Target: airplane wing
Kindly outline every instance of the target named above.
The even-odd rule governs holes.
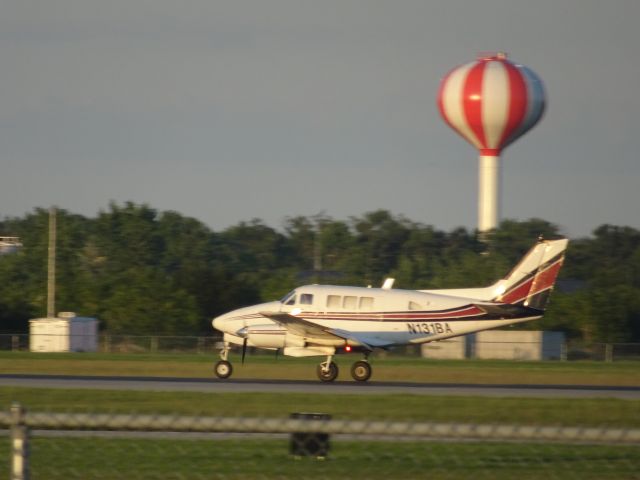
[[[288,328],[293,333],[297,335],[326,338],[333,338],[339,335],[332,334],[331,329],[289,314],[280,312],[260,312],[260,315],[264,316]]]
[[[373,350],[373,347],[385,348],[394,344],[389,341],[384,341],[370,337],[363,336],[357,333],[347,331],[339,329],[332,329],[331,331],[337,336],[360,343],[361,345],[369,350]]]
[[[375,339],[362,336],[356,333],[339,329],[329,328],[293,315],[287,313],[277,312],[260,312],[260,314],[286,327],[294,334],[306,337],[327,338],[336,338],[336,337],[358,343],[368,350],[373,350],[373,346],[383,348],[392,344],[392,342],[382,341]]]

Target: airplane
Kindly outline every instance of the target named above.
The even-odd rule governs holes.
[[[543,316],[548,300],[563,262],[568,239],[546,240],[540,238],[508,275],[488,287],[430,290],[406,290],[393,288],[393,279],[387,279],[381,288],[322,285],[307,285],[296,288],[279,300],[238,309],[212,319],[212,326],[223,333],[223,346],[214,369],[217,378],[224,379],[231,376],[233,368],[227,356],[232,345],[241,345],[243,364],[248,346],[280,351],[285,355],[296,357],[327,356],[317,367],[317,377],[324,382],[333,382],[338,376],[338,366],[331,359],[338,354],[361,352],[365,358],[352,364],[351,375],[355,381],[364,382],[371,377],[372,369],[368,361],[369,354],[375,349],[388,349],[395,346],[420,344],[538,319]]]

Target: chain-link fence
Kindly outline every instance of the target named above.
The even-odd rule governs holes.
[[[119,335],[101,334],[96,344],[98,352],[105,353],[174,353],[195,353],[199,354],[217,352],[221,347],[222,335],[202,336],[153,336],[131,335]],[[62,344],[56,340],[62,335],[48,334],[31,335],[27,334],[0,334],[0,350],[23,351],[29,351],[34,342],[34,338],[47,338],[54,347],[50,351],[63,351],[55,349],[55,345]],[[82,337],[82,335],[67,335],[66,338]],[[65,345],[84,342],[67,341]]]
[[[11,454],[0,458],[11,459],[1,468],[12,473],[12,479],[161,479],[344,478],[432,478],[455,479],[469,478],[506,479],[640,479],[640,429],[396,422],[375,420],[367,421],[330,418],[322,414],[297,413],[287,418],[251,418],[27,412],[15,404],[10,411],[0,413],[0,426],[12,432],[0,440]]]
[[[101,334],[97,343],[97,352],[108,353],[195,353],[199,354],[208,353],[216,353],[221,347],[222,335],[198,336],[153,336]],[[557,357],[563,360],[587,360],[603,361],[640,360],[640,343],[582,343],[570,342],[562,345],[562,354]],[[0,334],[0,350],[9,351],[29,351],[33,335],[25,334]],[[421,346],[412,346],[398,351],[405,355],[421,355]],[[497,342],[488,342],[476,341],[476,349],[484,345],[495,347]],[[499,345],[515,348],[524,342],[503,342]],[[438,347],[448,342],[444,341],[431,344]],[[56,335],[44,335],[50,337],[56,337]],[[475,358],[472,354],[467,358]],[[447,357],[433,357],[437,358],[449,358]]]

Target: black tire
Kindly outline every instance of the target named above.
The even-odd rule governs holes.
[[[320,380],[324,382],[331,382],[335,380],[339,374],[339,370],[337,364],[331,362],[327,371],[323,371],[322,365],[318,365],[317,370],[317,375]]]
[[[371,377],[372,371],[371,367],[369,363],[365,361],[357,361],[352,365],[351,370],[351,374],[354,380],[361,382],[365,382]]]
[[[229,378],[233,372],[233,368],[230,362],[224,360],[220,360],[215,364],[214,368],[215,374],[218,378],[223,379]]]

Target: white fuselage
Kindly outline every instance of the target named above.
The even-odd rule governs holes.
[[[315,346],[336,347],[345,345],[383,347],[428,342],[535,319],[541,315],[506,318],[490,318],[482,308],[483,304],[492,305],[485,300],[445,295],[422,291],[319,285],[308,285],[296,289],[281,301],[265,303],[233,311],[214,319],[213,326],[225,333],[225,340],[239,345],[245,341],[242,333],[249,331],[253,334],[248,337],[248,345],[265,348],[285,348],[289,347],[289,354],[302,354],[300,349]],[[262,314],[266,312],[278,312],[285,313],[330,332],[345,333],[341,336],[316,334],[312,329],[286,327]],[[327,349],[320,349],[318,354],[325,354]]]

